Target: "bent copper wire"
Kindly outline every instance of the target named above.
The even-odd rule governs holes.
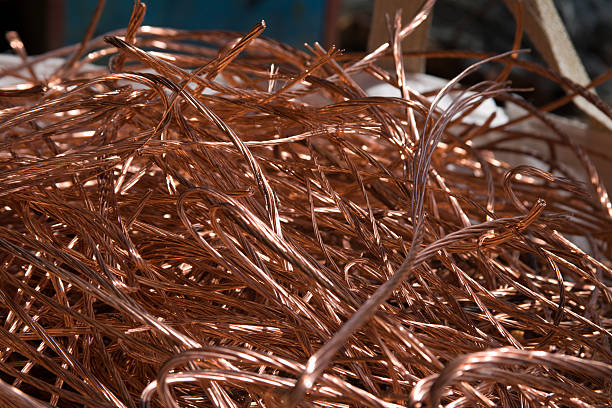
[[[398,45],[432,10],[429,0],[413,22],[402,28],[398,18],[390,22],[391,41],[369,55],[343,55],[315,44],[302,51],[261,36],[263,22],[245,34],[226,31],[187,31],[141,25],[145,5],[137,1],[127,28],[93,38],[93,27],[82,43],[28,59],[16,36],[9,36],[22,62],[0,70],[14,85],[0,90],[0,373],[0,401],[16,407],[275,407],[289,404],[319,407],[358,406],[396,408],[410,404],[440,406],[605,406],[610,399],[612,240],[607,193],[589,156],[611,160],[603,151],[578,145],[543,113],[572,97],[535,107],[522,100],[505,77],[517,67],[571,89],[608,115],[611,109],[587,90],[609,77],[604,74],[585,89],[520,56],[520,24],[503,55],[458,51],[403,52]],[[410,88],[400,61],[406,56],[473,59],[476,63],[444,88],[421,94]],[[492,127],[494,114],[475,124],[466,119],[487,100],[517,105],[528,112],[518,120]],[[497,79],[462,87],[463,77],[488,62],[503,66]],[[402,97],[369,97],[360,76],[397,88]],[[566,145],[579,166],[573,169],[555,153]],[[372,64],[379,58],[394,59],[395,75]],[[37,74],[42,64],[55,67],[50,81]],[[550,132],[521,127],[534,117]],[[520,148],[526,140],[541,148]],[[509,152],[519,164],[502,159]],[[449,106],[439,103],[446,94]]]
[[[507,378],[510,383],[517,381],[510,376],[509,372],[501,370],[496,372],[492,370],[495,366],[520,365],[540,365],[570,372],[574,375],[596,381],[604,381],[612,376],[612,366],[598,361],[590,361],[574,357],[538,351],[516,350],[509,347],[496,350],[485,351],[467,355],[450,362],[440,374],[433,377],[421,380],[412,391],[410,403],[414,406],[423,406],[426,401],[430,407],[438,406],[444,387],[461,377],[476,378],[483,376],[489,377],[493,374],[500,382]],[[593,392],[587,392],[589,401],[582,401],[578,398],[569,399],[566,385],[561,382],[543,381],[540,383],[554,393],[565,403],[576,406],[591,403],[609,403],[608,396]],[[533,381],[539,382],[537,376],[532,376]]]

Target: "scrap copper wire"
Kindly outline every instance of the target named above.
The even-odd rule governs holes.
[[[263,22],[246,35],[224,31],[188,31],[142,26],[145,6],[137,0],[127,30],[92,39],[92,27],[82,43],[30,58],[15,32],[8,35],[22,62],[0,72],[16,85],[0,89],[0,275],[0,401],[10,407],[252,407],[301,406],[326,407],[476,406],[527,407],[604,407],[612,400],[611,302],[612,260],[612,207],[590,155],[611,159],[605,152],[593,152],[572,140],[544,112],[572,100],[568,97],[539,108],[522,99],[506,80],[516,67],[544,76],[592,102],[611,118],[612,110],[593,94],[541,66],[520,59],[521,22],[511,51],[497,56],[455,51],[412,53],[431,58],[476,58],[476,62],[439,90],[421,95],[407,85],[400,42],[430,14],[433,0],[404,28],[399,14],[389,20],[391,40],[367,56],[345,56],[314,43],[306,53],[262,36]],[[479,125],[465,119],[490,98],[522,107],[526,114],[502,126],[492,126],[493,116]],[[370,97],[356,78],[376,79],[400,89],[402,97]],[[486,64],[499,68],[498,78],[465,88],[459,82]],[[386,73],[373,64],[381,57],[396,61],[396,73]],[[528,120],[542,122],[550,132],[517,130]],[[61,62],[51,76],[38,75],[38,68],[61,58]],[[561,151],[574,156],[578,167],[570,169],[559,159]],[[543,149],[519,149],[516,140],[538,142]],[[520,166],[505,160],[510,151]],[[450,106],[439,103],[452,95]],[[101,1],[91,27],[102,11]]]

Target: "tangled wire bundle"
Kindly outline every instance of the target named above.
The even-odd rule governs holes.
[[[471,57],[479,61],[440,90],[422,95],[406,86],[399,43],[428,15],[432,2],[404,29],[396,18],[391,41],[366,57],[341,56],[316,44],[306,53],[262,37],[263,22],[246,35],[229,32],[192,32],[141,26],[144,5],[137,2],[128,29],[27,60],[17,38],[12,43],[24,62],[1,72],[21,84],[0,90],[0,201],[0,317],[0,399],[6,407],[273,407],[277,406],[366,407],[434,406],[571,407],[608,406],[612,393],[611,309],[612,207],[587,152],[565,134],[539,109],[520,99],[505,80],[511,66],[543,75],[592,101],[610,118],[612,110],[592,94],[550,71],[517,58],[517,54],[419,53],[425,57]],[[493,116],[478,125],[465,118],[489,98],[520,106],[527,113],[513,122],[492,127]],[[353,78],[365,75],[401,89],[402,97],[370,97]],[[458,82],[485,63],[501,66],[499,78],[463,89]],[[537,160],[542,166],[511,165],[499,159],[506,152]],[[50,77],[40,79],[35,68],[60,56],[65,59]],[[533,119],[548,127],[549,133],[519,132],[514,125]],[[394,58],[397,69],[392,75],[372,65],[379,58]],[[558,157],[562,150],[574,155],[582,166],[570,170]],[[507,142],[530,139],[544,147],[527,151]],[[451,94],[453,103],[442,109],[440,101]],[[90,63],[109,57],[108,68]]]

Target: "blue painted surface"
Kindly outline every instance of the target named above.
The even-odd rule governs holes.
[[[145,0],[147,11],[143,25],[150,25],[186,29],[220,29],[246,32],[262,19],[266,20],[267,28],[262,35],[302,48],[304,42],[322,41],[325,6],[325,0],[225,0],[221,1],[195,0]],[[97,0],[65,0],[65,30],[64,34],[65,44],[79,42],[86,30],[97,3]],[[131,0],[107,0],[106,5],[97,30],[96,35],[127,26],[133,3]]]

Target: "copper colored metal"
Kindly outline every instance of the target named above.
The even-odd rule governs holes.
[[[507,54],[486,55],[463,52],[427,52],[424,57],[477,58],[477,62],[438,91],[423,96],[410,88],[403,73],[400,41],[428,15],[434,2],[429,0],[417,19],[402,29],[399,16],[390,20],[390,43],[367,56],[342,56],[315,43],[306,53],[261,36],[264,22],[245,35],[226,31],[187,31],[141,26],[145,7],[137,1],[127,33],[117,32],[29,59],[16,34],[8,34],[23,63],[1,70],[2,77],[17,79],[18,85],[0,91],[0,402],[11,407],[252,407],[301,406],[325,407],[478,406],[527,407],[604,407],[611,401],[612,208],[587,150],[573,142],[544,112],[569,98],[538,108],[519,98],[506,80],[512,66],[519,66],[557,82],[592,101],[608,116],[612,110],[594,95],[542,67],[520,60],[520,26]],[[527,114],[509,125],[473,124],[464,119],[487,98],[522,106]],[[402,98],[368,96],[356,79],[359,75],[381,78],[401,91]],[[464,89],[459,82],[486,63],[500,66],[498,78]],[[52,76],[42,78],[35,68],[56,56],[66,59]],[[515,124],[538,119],[550,133],[518,131]],[[393,58],[397,68],[391,75],[371,65],[379,58]],[[566,149],[578,165],[570,170],[558,153]],[[520,149],[515,139],[541,144],[541,149]],[[524,165],[512,165],[502,159],[509,151]],[[440,101],[452,93],[454,101],[444,108]]]

